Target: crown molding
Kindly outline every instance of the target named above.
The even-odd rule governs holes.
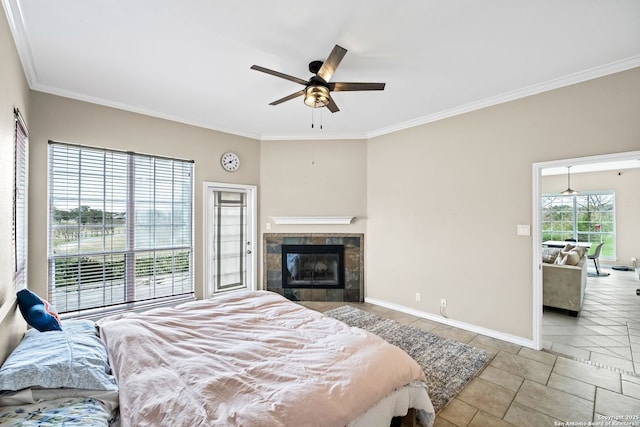
[[[629,70],[633,68],[640,67],[640,55],[628,58],[548,81],[473,102],[462,105],[419,118],[369,132],[366,137],[368,139],[411,128],[485,108],[568,86],[612,74]]]

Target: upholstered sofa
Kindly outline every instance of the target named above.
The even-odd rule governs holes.
[[[551,263],[552,255],[548,259],[544,259],[543,266],[543,305],[561,309],[568,310],[569,314],[575,317],[582,308],[583,300],[587,282],[587,258],[584,250],[578,250],[576,254],[567,255],[573,248],[565,247],[564,249],[558,250],[555,256],[554,263]],[[566,260],[570,257],[578,260],[574,265],[568,265]],[[564,260],[564,264],[555,262],[560,256]]]

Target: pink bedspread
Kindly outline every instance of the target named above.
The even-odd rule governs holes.
[[[112,368],[120,386],[120,412],[123,426],[299,426],[344,426],[395,389],[411,382],[425,380],[421,368],[406,353],[376,336],[295,304],[274,293],[260,291],[234,293],[213,299],[191,302],[172,308],[108,317],[99,322],[102,337],[106,344]]]

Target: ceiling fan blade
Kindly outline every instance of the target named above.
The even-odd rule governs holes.
[[[327,108],[333,113],[334,113],[340,110],[339,109],[337,105],[334,101],[332,97],[329,98],[329,103],[327,104]]]
[[[330,91],[363,91],[380,90],[384,90],[385,86],[385,83],[355,83],[337,82],[328,84]]]
[[[300,96],[304,94],[305,90],[303,89],[299,91],[280,99],[273,102],[268,105],[277,105]]]
[[[251,69],[275,76],[291,81],[307,86],[308,81],[292,76],[276,71],[265,68],[257,65],[250,66]]]
[[[336,44],[330,54],[324,62],[317,74],[321,78],[326,82],[330,80],[336,69],[345,55],[347,50],[343,48]]]

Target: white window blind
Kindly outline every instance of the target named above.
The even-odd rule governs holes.
[[[12,236],[14,275],[14,285],[17,290],[26,287],[27,236],[27,179],[28,135],[26,125],[19,111],[14,109],[15,128],[14,169],[14,186],[13,209]]]
[[[58,311],[62,313],[185,296],[193,293],[193,161],[188,161],[50,142],[49,147],[49,297]]]

